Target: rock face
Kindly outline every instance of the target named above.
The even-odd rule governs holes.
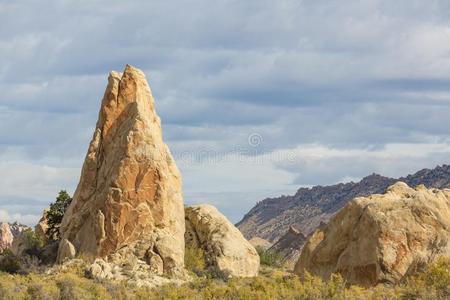
[[[47,244],[48,240],[46,233],[48,229],[47,217],[48,215],[49,210],[48,208],[43,211],[43,215],[36,226],[35,227],[35,233],[38,239],[39,239],[45,244]]]
[[[281,237],[276,243],[271,246],[268,250],[275,252],[281,255],[283,259],[283,263],[286,268],[293,271],[295,265],[299,258],[302,249],[307,240],[307,237],[297,229],[295,227],[291,226],[286,234]]]
[[[404,182],[411,186],[423,184],[428,188],[450,188],[450,165],[442,165],[432,169],[424,169],[414,174],[398,179],[390,178],[374,174],[364,178],[359,182],[342,183],[328,186],[317,186],[310,188],[300,188],[295,195],[264,199],[252,208],[236,226],[237,226],[248,240],[254,237],[263,238],[273,243],[286,233],[287,229],[292,225],[299,229],[306,235],[312,234],[322,221],[326,222],[355,197],[366,196],[376,193],[383,193],[391,185],[398,181]]]
[[[71,259],[75,258],[76,254],[76,250],[72,243],[66,239],[62,239],[59,244],[58,250],[57,263],[60,263],[64,262],[65,259]]]
[[[10,226],[8,223],[0,223],[0,252],[11,247],[13,240],[14,237],[11,231]]]
[[[5,249],[11,249],[13,246],[15,238],[16,239],[21,235],[23,231],[31,229],[29,227],[18,223],[17,222],[13,223],[7,223],[3,222],[1,223],[0,224],[0,252],[4,250]]]
[[[106,258],[119,261],[134,257],[151,264],[155,261],[162,261],[164,274],[170,274],[184,267],[184,213],[181,177],[168,148],[163,141],[160,120],[155,111],[153,98],[143,72],[127,64],[123,74],[111,71],[102,103],[96,128],[85,159],[79,183],[71,203],[63,219],[60,230],[62,239],[73,245],[76,254],[86,259]],[[68,243],[63,243],[59,250],[59,261],[64,260]]]
[[[302,274],[306,271],[326,279],[333,273],[340,273],[348,283],[370,286],[380,283],[397,283],[405,276],[414,272],[441,255],[450,255],[450,189],[428,189],[422,185],[413,190],[404,183],[400,182],[388,188],[385,194],[377,194],[366,197],[356,198],[348,203],[325,227],[316,231],[307,242],[295,267],[295,273]]]
[[[205,254],[206,266],[213,268],[226,276],[248,277],[257,276],[259,267],[259,256],[254,248],[242,235],[238,229],[234,226],[214,207],[210,205],[202,204],[204,205],[197,205],[186,208],[186,247],[201,248]]]

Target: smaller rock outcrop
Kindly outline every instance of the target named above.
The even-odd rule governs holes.
[[[290,226],[289,230],[273,245],[267,251],[272,251],[282,256],[283,261],[283,265],[289,270],[293,270],[295,265],[299,258],[303,247],[307,240],[307,237],[299,230],[292,226]]]
[[[11,247],[13,240],[14,237],[11,231],[10,226],[8,223],[0,223],[0,252]]]
[[[295,267],[294,272],[301,275],[307,272],[328,279],[332,273],[340,273],[348,283],[366,286],[371,286],[381,283],[398,283],[406,276],[412,274],[440,256],[450,256],[450,189],[428,189],[422,185],[413,189],[401,181],[388,188],[384,194],[376,194],[366,197],[355,198],[351,201],[323,228],[319,228],[308,240]]]
[[[66,239],[64,239],[60,241],[58,251],[57,259],[57,263],[61,263],[65,260],[69,260],[75,258],[76,254],[76,250],[74,246],[71,242]]]
[[[201,248],[204,252],[207,267],[221,273],[222,276],[250,277],[258,275],[259,263],[259,257],[254,247],[246,240],[238,229],[212,205],[201,204],[185,208],[186,228],[185,239],[186,247]]]
[[[47,244],[48,242],[47,234],[46,233],[48,229],[48,214],[49,210],[47,207],[45,210],[44,208],[43,214],[37,225],[35,227],[35,234],[37,238],[43,242],[43,244]]]
[[[0,224],[0,252],[1,252],[6,249],[10,249],[13,247],[14,241],[15,240],[21,235],[23,231],[27,230],[31,229],[30,228],[24,225],[20,224],[16,222],[14,223],[9,223],[3,222],[1,223]]]
[[[129,285],[140,287],[144,286],[153,288],[167,284],[180,285],[189,281],[191,279],[187,276],[174,278],[168,278],[163,276],[155,275],[155,271],[151,269],[155,266],[154,265],[150,265],[144,261],[137,259],[136,257],[130,256],[128,260],[124,260],[120,265],[116,263],[111,263],[100,258],[97,258],[87,269],[86,275],[90,278],[101,280],[105,280],[119,282],[124,282]],[[160,268],[160,275],[164,271]]]

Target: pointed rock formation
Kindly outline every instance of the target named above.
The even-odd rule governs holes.
[[[348,284],[358,284],[364,286],[371,286],[380,283],[399,283],[405,276],[415,272],[440,256],[450,256],[450,189],[428,189],[422,185],[413,190],[401,181],[386,189],[386,193],[356,198],[351,201],[325,226],[317,230],[308,240],[295,267],[294,272],[301,275],[307,272],[328,279],[332,273],[340,273]]]
[[[186,247],[201,248],[204,252],[207,267],[213,271],[218,272],[225,277],[231,276],[244,277],[248,277],[257,276],[260,263],[259,256],[254,247],[248,242],[234,225],[213,206],[205,204],[186,207],[186,232],[185,236],[186,242]]]
[[[67,253],[88,259],[103,258],[113,261],[128,261],[130,257],[146,261],[150,265],[157,262],[162,264],[164,274],[170,274],[184,267],[184,213],[181,177],[168,148],[163,141],[160,120],[155,111],[153,98],[143,72],[127,64],[123,74],[111,71],[102,103],[96,128],[86,156],[78,186],[74,195],[73,200],[64,217],[60,229],[63,242],[59,250],[58,261],[64,260]]]

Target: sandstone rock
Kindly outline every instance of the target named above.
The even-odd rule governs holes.
[[[89,277],[96,279],[105,279],[112,280],[117,279],[117,275],[113,274],[113,266],[109,264],[102,259],[96,259],[93,264],[89,267],[88,271]]]
[[[396,283],[402,280],[405,276],[413,273],[441,255],[450,256],[450,190],[428,189],[423,186],[419,186],[415,189],[408,187],[405,183],[399,182],[387,189],[385,194],[377,194],[366,197],[356,198],[348,203],[325,227],[316,231],[307,242],[295,267],[295,273],[302,274],[306,271],[328,280],[331,273],[340,273],[348,283],[370,286],[380,283]]]
[[[37,238],[41,240],[44,244],[47,244],[48,240],[46,233],[46,232],[48,228],[47,217],[49,211],[48,207],[47,209],[44,209],[43,214],[37,225],[35,227],[35,234]]]
[[[289,230],[272,246],[267,250],[277,253],[282,256],[283,261],[283,265],[289,270],[293,270],[295,265],[299,258],[303,247],[307,240],[307,238],[304,234],[294,227],[290,226]]]
[[[186,208],[186,232],[185,237],[187,247],[200,247],[204,251],[207,266],[216,270],[225,276],[251,277],[258,275],[259,263],[259,257],[254,247],[245,239],[237,228],[232,224],[214,207],[210,205],[202,204],[204,205],[197,205]]]
[[[14,237],[11,231],[10,226],[8,223],[0,223],[0,252],[11,247],[13,240]]]
[[[116,263],[110,263],[102,259],[98,258],[86,269],[86,275],[90,278],[101,280],[120,282],[125,282],[126,284],[140,287],[144,286],[154,288],[166,284],[171,284],[180,285],[189,281],[189,277],[173,279],[154,274],[151,269],[154,265],[150,265],[144,261],[135,258],[133,261],[120,265]]]
[[[143,72],[127,64],[123,74],[112,72],[109,77],[109,82],[102,102],[98,122],[83,167],[80,180],[72,202],[63,219],[61,227],[62,238],[70,241],[82,257],[94,259],[101,258],[120,259],[131,255],[143,260],[149,252],[159,256],[163,264],[164,274],[171,274],[184,267],[184,213],[181,177],[168,148],[163,141],[160,120],[155,111],[153,98]],[[60,249],[59,258],[64,256]]]
[[[25,230],[29,230],[30,228],[24,225],[17,223],[18,222],[10,223],[3,222],[1,223],[0,224],[0,252],[6,249],[10,249],[13,247],[14,239],[20,235]]]
[[[74,259],[77,253],[76,250],[74,246],[71,242],[66,239],[62,239],[59,244],[58,251],[57,262],[60,263],[67,259]]]

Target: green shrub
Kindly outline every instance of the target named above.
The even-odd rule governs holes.
[[[260,257],[260,264],[263,265],[273,267],[281,267],[283,263],[283,256],[275,251],[267,250],[257,245],[256,249]]]
[[[21,234],[24,239],[24,240],[26,243],[26,249],[28,249],[32,251],[36,251],[43,246],[43,242],[36,236],[35,232],[31,229],[25,229]]]
[[[9,249],[5,249],[2,253],[0,257],[0,271],[8,273],[13,274],[17,273],[20,270],[21,266],[19,257],[18,257],[12,253]]]
[[[418,299],[450,299],[450,258],[441,257],[434,263],[428,266],[424,272],[420,272],[412,277],[408,278],[407,282],[405,285],[405,298]]]
[[[186,269],[195,273],[199,275],[203,272],[205,271],[206,267],[205,255],[204,251],[200,248],[188,247],[186,247],[185,252],[185,265]]]
[[[66,210],[72,202],[72,199],[66,191],[62,189],[57,197],[55,202],[50,204],[50,208],[48,212],[47,218],[48,228],[46,232],[47,237],[49,241],[56,241],[60,239],[60,235],[59,228]]]

